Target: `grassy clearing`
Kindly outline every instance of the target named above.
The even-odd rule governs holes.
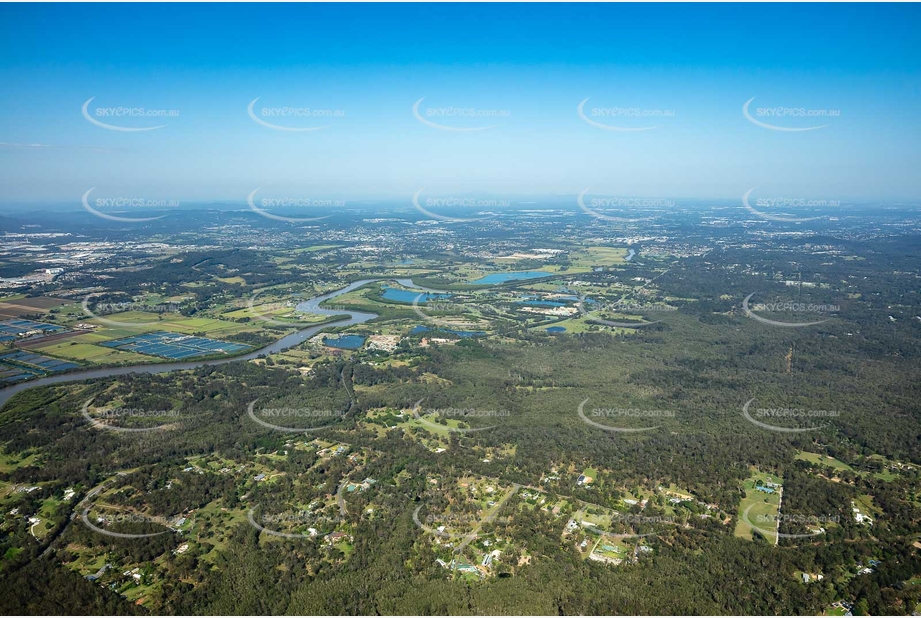
[[[430,415],[417,419],[409,415],[408,420],[398,424],[405,429],[421,430],[425,430],[439,436],[446,438],[450,435],[452,429],[456,429],[460,427],[461,421],[452,418],[444,419],[447,424],[443,425],[436,421],[438,415]]]
[[[814,464],[830,467],[837,471],[846,471],[862,475],[870,475],[883,481],[890,482],[899,478],[899,474],[891,469],[896,463],[879,455],[873,455],[868,458],[879,462],[882,466],[881,470],[873,472],[866,470],[858,470],[847,464],[830,456],[802,451],[798,451],[795,459],[808,461]]]
[[[4,473],[8,473],[20,468],[29,466],[36,463],[37,453],[33,453],[22,458],[17,454],[0,454],[0,472]]]
[[[245,285],[246,283],[245,278],[238,276],[228,277],[224,278],[218,277],[216,279],[224,283],[230,284]]]
[[[230,320],[234,320],[246,318],[253,320],[256,326],[262,321],[261,317],[286,322],[291,322],[292,327],[296,326],[301,323],[312,323],[321,322],[329,319],[328,316],[299,312],[293,307],[276,307],[269,305],[254,305],[252,308],[248,307],[234,310],[221,314],[221,317]]]
[[[544,330],[549,327],[555,327],[557,326],[566,328],[565,334],[576,334],[591,331],[602,331],[614,333],[633,333],[638,329],[614,327],[589,323],[594,318],[584,317],[577,317],[550,324],[545,324],[533,327],[532,330]],[[627,316],[620,316],[619,319],[626,320]],[[615,321],[618,317],[609,318]],[[640,316],[632,316],[634,319]]]
[[[138,363],[150,362],[150,357],[131,352],[118,350],[81,342],[81,338],[87,336],[80,336],[70,341],[53,343],[49,345],[34,348],[35,351],[63,358],[97,364]]]
[[[769,482],[781,485],[782,479],[774,475],[754,470],[751,477],[745,480],[743,484],[745,496],[740,502],[734,536],[753,541],[755,531],[767,539],[771,544],[777,540],[775,522],[779,513],[780,501],[780,494],[777,490],[773,493],[765,493],[756,489],[759,480],[763,486]]]
[[[573,252],[570,256],[571,263],[578,269],[590,269],[594,267],[619,265],[625,263],[625,257],[628,251],[626,248],[604,247],[590,247],[583,251]]]
[[[219,337],[243,332],[259,330],[259,326],[201,317],[188,317],[173,313],[167,314],[136,311],[131,311],[104,316],[107,323],[95,318],[84,321],[97,324],[101,327],[92,334],[99,336],[99,340],[109,340],[162,330],[184,334],[204,333],[210,337]]]
[[[621,542],[616,542],[606,537],[602,537],[594,548],[593,554],[597,555],[610,560],[622,560],[629,557],[631,552],[630,548],[625,544]]]
[[[795,457],[798,460],[806,461],[824,466],[830,467],[836,470],[844,470],[854,472],[853,468],[847,464],[835,458],[829,456],[803,451],[799,451]]]
[[[97,344],[155,331],[165,331],[188,335],[201,335],[212,338],[219,339],[243,332],[252,332],[261,330],[259,326],[201,317],[192,318],[174,314],[163,314],[134,311],[105,316],[109,324],[97,319],[84,320],[89,323],[100,324],[99,329],[64,340],[59,339],[43,345],[39,344],[31,348],[34,351],[61,358],[97,364],[116,364],[147,363],[152,361],[152,357],[132,352],[102,346]],[[113,326],[110,322],[116,322],[121,324]]]

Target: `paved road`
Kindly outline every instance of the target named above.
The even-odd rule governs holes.
[[[491,513],[479,523],[476,529],[466,536],[459,546],[455,549],[455,553],[461,553],[477,536],[483,525],[489,523],[494,520],[503,507],[507,502],[522,486],[514,483],[512,488],[493,509]]]
[[[336,496],[336,500],[340,511],[340,515],[344,517],[347,515],[347,511],[346,504],[344,498],[343,491],[349,482],[349,478],[345,478],[340,484],[337,490]]]
[[[105,488],[106,485],[112,481],[114,477],[110,477],[92,489],[76,504],[71,511],[68,521],[63,524],[58,532],[53,538],[49,539],[48,545],[39,557],[45,557],[50,554],[56,541],[60,538],[67,526],[77,517],[78,513],[82,512],[84,505],[90,501]]]
[[[774,544],[776,547],[779,543],[779,528],[781,519],[781,515],[782,497],[783,489],[781,486],[778,491],[779,495],[778,510],[775,528],[775,540]]]

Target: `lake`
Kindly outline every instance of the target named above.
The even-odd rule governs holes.
[[[526,280],[553,276],[553,273],[549,273],[540,271],[524,271],[520,272],[514,272],[494,273],[483,277],[477,280],[472,282],[472,284],[482,285],[493,284],[493,285],[519,280]]]
[[[324,337],[323,344],[329,347],[351,350],[358,349],[365,343],[365,337],[357,335],[343,335],[336,338]]]

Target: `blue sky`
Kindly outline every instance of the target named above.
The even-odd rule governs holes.
[[[130,196],[188,201],[242,200],[258,186],[262,196],[299,196],[406,201],[421,188],[429,195],[575,195],[583,190],[621,196],[736,198],[754,186],[771,195],[860,200],[917,200],[920,192],[921,56],[919,8],[913,5],[417,5],[20,5],[0,4],[0,203],[74,202],[93,186],[97,197]],[[166,118],[104,117],[96,110],[118,106],[179,111]],[[326,110],[340,115],[326,118],[266,116],[262,108]],[[152,131],[110,131],[86,119],[80,109],[93,96],[88,115],[122,129],[167,125]],[[252,120],[246,107],[259,96],[253,114],[264,121],[293,128],[327,126],[319,131],[277,131]],[[749,115],[780,129],[826,126],[808,131],[788,131],[761,127],[743,117],[742,105],[754,96]],[[766,116],[765,108],[804,109],[823,117]],[[473,110],[474,117],[437,116],[439,109]],[[602,129],[579,116],[577,106],[588,97],[582,113],[594,122],[633,131]],[[424,96],[418,115],[451,131],[431,126],[413,116],[413,104]]]

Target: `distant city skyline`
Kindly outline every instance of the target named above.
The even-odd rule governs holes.
[[[598,195],[739,200],[752,188],[773,199],[912,201],[921,198],[919,108],[921,76],[917,5],[532,5],[525,8],[514,5],[222,5],[219,10],[207,5],[6,5],[0,6],[0,205],[42,203],[78,206],[89,190],[93,199],[244,203],[254,190],[265,200],[329,199],[374,200],[410,205],[414,195],[575,196],[587,190]]]

